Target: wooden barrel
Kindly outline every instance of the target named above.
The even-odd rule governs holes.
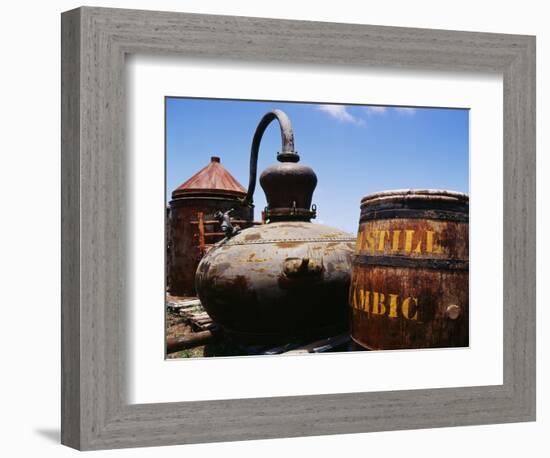
[[[354,341],[370,350],[457,347],[469,346],[469,199],[466,194],[437,190],[401,190],[373,194],[362,198],[359,229],[353,264],[349,298],[351,309],[351,336]]]

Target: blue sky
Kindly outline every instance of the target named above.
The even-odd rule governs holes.
[[[317,174],[318,184],[312,200],[317,206],[317,222],[341,228],[354,234],[357,230],[360,199],[367,194],[384,190],[408,188],[435,188],[469,192],[469,111],[462,109],[416,108],[346,105],[326,105],[302,103],[268,102],[176,98],[166,98],[166,197],[170,200],[172,191],[209,162],[211,156],[220,156],[222,165],[246,188],[248,183],[250,146],[255,129],[262,116],[271,109],[277,108],[287,112],[294,129],[296,150],[300,155],[302,163],[311,166]],[[278,124],[274,121],[267,129],[262,140],[258,164],[258,176],[267,166],[276,162],[276,153],[280,150],[281,142]],[[254,198],[256,220],[266,204],[264,193],[258,182]]]

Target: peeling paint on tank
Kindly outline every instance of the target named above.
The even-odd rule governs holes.
[[[294,248],[300,246],[304,244],[304,242],[297,242],[292,241],[288,242],[276,242],[274,245],[278,248],[284,248],[282,249],[289,248]]]
[[[247,241],[252,241],[259,240],[262,238],[260,233],[252,233],[252,234],[248,234],[244,236],[244,240]]]

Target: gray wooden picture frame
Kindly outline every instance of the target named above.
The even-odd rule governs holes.
[[[62,443],[81,450],[318,435],[528,421],[535,418],[535,37],[527,36],[328,23],[85,7],[62,13]],[[125,339],[126,331],[125,315],[127,266],[126,217],[125,82],[125,54],[145,53],[286,63],[392,67],[502,73],[504,96],[504,344],[502,385],[449,388],[133,405],[126,401]]]

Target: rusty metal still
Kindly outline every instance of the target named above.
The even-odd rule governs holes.
[[[279,122],[282,140],[282,149],[277,156],[279,163],[269,167],[261,174],[260,183],[266,195],[267,205],[265,212],[267,224],[242,230],[235,229],[227,217],[224,223],[227,237],[212,248],[199,263],[196,275],[196,287],[199,298],[210,316],[228,332],[242,340],[261,343],[277,343],[299,338],[316,336],[346,329],[348,318],[347,297],[350,283],[351,259],[356,238],[338,229],[310,222],[316,215],[316,208],[312,203],[312,195],[317,183],[317,177],[310,167],[298,163],[300,158],[294,150],[294,138],[290,121],[284,112],[274,109],[262,118],[254,135],[251,150],[249,188],[243,203],[252,208],[256,180],[257,162],[260,143],[265,130],[274,119]]]
[[[469,199],[466,194],[435,190],[386,191],[362,198],[360,222],[355,254],[349,300],[351,308],[351,332],[353,340],[370,350],[391,349],[458,347],[469,346],[469,254]]]

